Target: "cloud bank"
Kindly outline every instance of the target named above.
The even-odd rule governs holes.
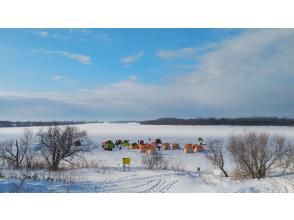
[[[120,62],[123,64],[128,64],[133,63],[138,61],[143,57],[144,53],[144,52],[141,51],[134,55],[124,57],[120,59]]]
[[[153,85],[141,83],[136,77],[130,77],[125,80],[94,89],[83,89],[67,95],[61,94],[49,97],[39,94],[38,98],[32,96],[26,97],[18,97],[18,102],[11,98],[0,94],[0,104],[7,107],[0,109],[0,115],[7,115],[18,114],[28,117],[42,114],[42,117],[63,117],[73,117],[77,119],[119,120],[140,119],[146,119],[162,117],[192,117],[223,116],[227,117],[246,116],[281,116],[294,117],[294,59],[294,29],[256,29],[243,31],[238,36],[216,43],[212,49],[202,54],[197,56],[197,64],[195,69],[175,77],[160,85]],[[157,58],[177,59],[189,56],[200,48],[188,49],[183,47],[176,50],[166,50],[156,54]],[[126,64],[136,61],[144,55],[140,54],[124,58],[120,61]],[[31,111],[43,105],[47,105],[44,111],[37,110]],[[71,109],[72,114],[66,114]]]
[[[80,54],[72,53],[67,51],[55,50],[54,51],[50,50],[40,49],[36,49],[38,50],[33,50],[33,53],[43,53],[53,55],[58,55],[63,56],[68,58],[79,62],[83,64],[91,64],[91,57],[89,56],[84,55]]]

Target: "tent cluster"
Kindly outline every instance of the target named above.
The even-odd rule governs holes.
[[[128,149],[135,150],[139,150],[140,153],[154,154],[158,151],[163,150],[178,150],[180,149],[180,145],[176,143],[162,143],[161,139],[155,139],[155,141],[151,141],[150,137],[149,139],[149,143],[145,143],[144,140],[139,140],[136,144],[135,142],[131,144],[130,145],[129,140],[118,140],[114,143],[110,140],[107,141],[102,143],[102,148],[105,150],[112,151],[113,148],[117,147],[121,150],[121,147],[128,147]],[[198,144],[186,144],[184,147],[184,153],[189,153],[200,152],[204,151],[203,143],[203,139],[201,137],[199,138],[198,139]]]
[[[106,141],[102,143],[102,147],[104,150],[111,151],[116,147],[121,149],[121,147],[127,147],[131,144],[129,144],[129,140],[116,140],[115,143],[111,140],[107,140],[109,141]]]
[[[204,151],[204,149],[203,145],[199,144],[186,144],[184,148],[184,153],[189,153],[200,152]]]
[[[184,153],[190,153],[199,152],[203,152],[204,150],[204,146],[203,148],[204,143],[203,142],[203,138],[199,137],[198,140],[198,144],[186,144],[184,148]]]
[[[138,141],[138,145],[137,143],[133,143],[133,144],[129,146],[129,149],[139,149],[140,154],[141,153],[154,154],[158,151],[163,150],[173,150],[180,149],[180,145],[176,143],[171,144],[169,143],[162,143],[161,139],[156,139],[155,141],[151,142],[151,139],[149,139],[149,143],[145,143],[144,140],[142,140]]]
[[[163,143],[162,145],[162,149],[165,150],[179,150],[180,149],[180,145],[176,143],[171,143],[173,144],[167,143]]]

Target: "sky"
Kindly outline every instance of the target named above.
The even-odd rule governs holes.
[[[202,117],[237,117],[260,116],[294,117],[294,29],[184,29],[0,29],[0,120],[42,120],[100,120],[104,121],[123,120],[145,120],[166,117],[191,118]]]

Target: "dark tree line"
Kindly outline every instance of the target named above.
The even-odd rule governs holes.
[[[22,127],[39,126],[50,126],[67,125],[73,125],[91,123],[97,123],[97,121],[26,121],[22,122],[18,121],[0,121],[0,127]]]
[[[226,125],[247,126],[294,126],[294,119],[287,118],[269,117],[245,117],[241,118],[202,118],[188,119],[166,118],[160,118],[162,119],[144,121],[140,122],[141,124],[162,125]]]

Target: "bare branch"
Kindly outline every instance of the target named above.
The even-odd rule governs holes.
[[[62,161],[66,162],[70,162],[70,160],[79,154],[85,152],[89,152],[91,149],[91,142],[89,139],[86,131],[80,131],[77,127],[67,126],[63,129],[59,127],[55,126],[53,127],[48,127],[45,131],[41,130],[38,134],[39,140],[40,145],[42,146],[41,150],[43,156],[47,162],[50,169],[57,170],[59,167]]]
[[[223,140],[221,139],[210,139],[212,140],[208,140],[207,144],[208,152],[206,155],[207,158],[212,164],[220,169],[227,178],[228,176],[228,174],[224,168],[225,163],[223,149]]]
[[[287,151],[286,142],[284,136],[270,136],[264,133],[258,134],[252,132],[244,135],[233,136],[229,138],[229,149],[232,156],[235,162],[236,166],[236,171],[241,177],[262,178],[267,177],[274,167],[281,167],[281,164],[277,163],[280,161],[284,161]]]

